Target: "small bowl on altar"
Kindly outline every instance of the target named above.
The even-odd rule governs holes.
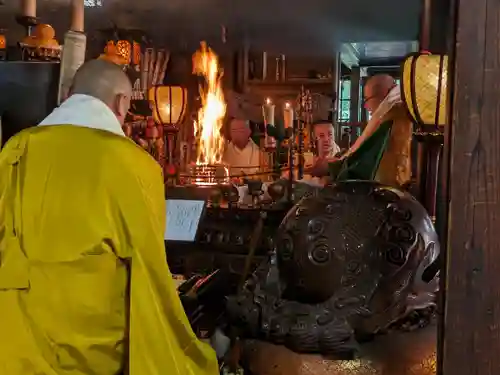
[[[274,203],[275,203],[282,199],[285,195],[286,191],[286,187],[284,182],[282,181],[278,181],[268,186],[267,191],[268,194],[271,198]]]

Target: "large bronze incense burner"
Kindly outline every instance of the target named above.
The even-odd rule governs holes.
[[[426,281],[422,279],[423,271],[439,254],[439,242],[430,218],[423,207],[408,193],[369,181],[347,181],[330,186],[303,198],[286,216],[277,233],[272,259],[257,270],[240,295],[229,298],[228,309],[232,322],[243,330],[244,336],[283,345],[298,353],[312,353],[352,359],[358,351],[358,344],[387,329],[417,311],[427,311],[435,306],[438,283],[437,277]]]

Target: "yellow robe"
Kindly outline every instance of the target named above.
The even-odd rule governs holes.
[[[378,169],[376,179],[380,183],[392,186],[400,187],[411,180],[411,144],[413,133],[413,125],[402,105],[399,105],[392,108],[385,116],[381,122],[393,120],[393,123],[389,140]]]
[[[191,329],[182,307],[166,262],[164,243],[165,213],[164,185],[160,168],[149,155],[126,138],[104,131],[82,127],[61,125],[30,128],[11,139],[0,155],[0,375],[178,375],[219,374],[214,351],[196,338]]]

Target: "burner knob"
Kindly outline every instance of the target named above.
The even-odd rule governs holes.
[[[268,250],[272,250],[274,247],[274,241],[272,236],[268,236],[266,239],[266,246]]]
[[[207,231],[203,233],[202,238],[202,242],[207,243],[209,243],[211,240],[211,235],[210,231]]]
[[[224,232],[219,232],[216,237],[216,241],[219,243],[223,243],[224,241]]]
[[[243,245],[244,241],[242,236],[240,235],[236,235],[235,241],[236,243],[236,245],[241,245],[239,246]]]

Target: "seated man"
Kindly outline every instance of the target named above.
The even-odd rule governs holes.
[[[141,375],[219,375],[215,352],[194,335],[182,306],[165,258],[164,236],[166,215],[163,178],[160,167],[153,158],[125,136],[121,127],[129,108],[132,88],[127,76],[118,66],[103,60],[93,60],[83,65],[75,74],[71,96],[38,126],[23,131],[11,138],[0,154],[0,307],[2,314],[0,321],[0,373],[7,375],[64,375],[75,374],[114,375],[118,374]]]
[[[307,159],[306,161],[304,181],[310,181],[319,184],[325,184],[326,174],[315,173],[318,165],[325,164],[330,160],[334,160],[340,151],[340,147],[336,143],[334,139],[334,130],[332,122],[322,121],[313,125],[313,134],[317,148],[317,157],[314,158],[313,166],[307,165]]]
[[[223,159],[230,167],[230,171],[231,175],[251,176],[257,174],[266,163],[266,155],[251,138],[251,131],[249,122],[245,120],[237,118],[230,119],[229,127],[230,141],[227,145],[225,150]],[[255,178],[259,178],[261,176],[255,176]]]
[[[334,130],[333,126],[331,122],[320,122],[313,125],[313,133],[316,142],[318,154],[318,159],[327,159],[334,158],[340,151],[340,147],[336,143],[334,139]]]
[[[364,105],[372,116],[362,134],[343,156],[343,158],[347,157],[355,151],[386,121],[393,121],[388,143],[377,171],[376,180],[381,183],[394,186],[402,186],[411,179],[411,161],[410,156],[412,133],[412,124],[401,101],[400,90],[391,76],[383,74],[371,77],[366,83],[364,89]],[[335,159],[320,159],[313,168],[313,175],[323,176],[328,174],[328,163],[335,160]]]

